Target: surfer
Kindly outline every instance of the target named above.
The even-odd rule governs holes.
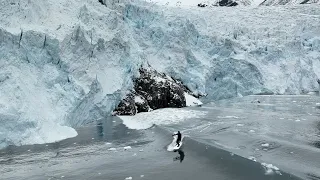
[[[177,134],[173,134],[172,136],[178,135],[177,136],[177,140],[176,141],[178,148],[180,145],[182,135],[181,134],[179,130]]]

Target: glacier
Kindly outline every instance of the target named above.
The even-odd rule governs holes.
[[[170,0],[172,1],[164,0],[153,0],[149,2],[161,5],[177,7],[186,7],[202,5],[201,7],[223,6],[228,6],[232,4],[232,2],[236,2],[236,5],[241,6],[255,6],[253,7],[260,6],[267,6],[284,5],[288,5],[309,4],[319,4],[320,2],[319,0],[207,0],[203,1],[195,0]]]
[[[0,146],[49,143],[77,135],[75,128],[89,122],[104,118],[113,110],[133,86],[132,78],[138,76],[138,70],[141,65],[147,63],[157,70],[182,81],[194,94],[206,95],[206,101],[256,94],[299,94],[316,91],[318,87],[317,80],[320,76],[320,6],[316,5],[240,7],[232,8],[221,7],[205,8],[156,5],[154,2],[116,0],[105,1],[103,6],[99,1],[79,0],[62,1],[62,0],[4,1],[0,1]]]

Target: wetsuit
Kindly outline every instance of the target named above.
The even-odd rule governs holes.
[[[173,135],[173,136],[176,135],[178,136],[176,142],[179,147],[180,145],[182,135],[181,134],[179,130],[178,133]]]

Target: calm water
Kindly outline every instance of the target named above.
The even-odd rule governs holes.
[[[250,96],[237,99],[225,100],[199,107],[189,108],[208,112],[206,117],[188,120],[181,123],[163,126],[158,126],[145,130],[131,130],[125,127],[117,117],[112,117],[96,123],[78,129],[79,136],[59,142],[48,144],[23,146],[19,147],[11,146],[0,151],[0,167],[1,179],[121,179],[131,177],[135,179],[151,179],[155,180],[168,179],[200,179],[241,179],[245,180],[268,179],[300,179],[295,176],[305,179],[319,179],[320,165],[319,152],[320,118],[320,109],[315,106],[315,102],[320,102],[319,97],[311,96]],[[171,132],[181,130],[186,136],[182,152],[166,152],[166,146],[172,141]],[[279,172],[271,168],[271,174],[261,163],[272,164],[280,169]],[[183,162],[175,160],[183,155]],[[256,159],[257,163],[248,159]],[[132,148],[123,148],[128,146]]]

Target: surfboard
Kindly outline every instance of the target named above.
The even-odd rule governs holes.
[[[181,145],[182,147],[183,142],[181,141],[180,140],[179,146],[176,144],[173,149],[173,150],[177,150],[180,149]],[[176,142],[175,141],[175,143],[176,143]]]
[[[168,151],[174,151],[180,149],[183,143],[183,139],[184,137],[183,134],[180,142],[180,146],[177,146],[176,142],[177,136],[173,136],[173,138],[172,142],[168,145],[167,150]]]

